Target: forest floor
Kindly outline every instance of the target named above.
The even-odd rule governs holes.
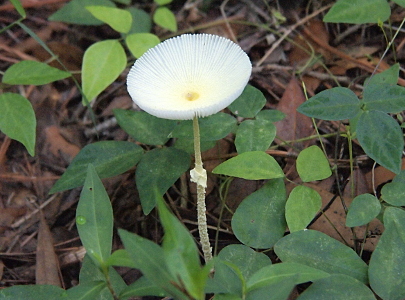
[[[295,159],[300,150],[318,143],[312,119],[296,112],[297,107],[306,101],[303,82],[308,98],[321,91],[338,85],[351,88],[357,95],[361,95],[365,79],[373,73],[378,63],[381,71],[405,59],[405,35],[402,31],[395,40],[395,52],[391,51],[381,59],[395,27],[401,22],[405,15],[404,9],[394,6],[390,20],[391,28],[374,24],[360,25],[323,23],[322,19],[333,1],[231,1],[203,1],[206,5],[202,7],[202,1],[174,1],[169,8],[176,14],[179,30],[174,33],[155,26],[151,30],[162,40],[181,33],[195,32],[217,34],[236,41],[249,56],[253,64],[253,72],[249,83],[262,91],[267,100],[265,109],[277,109],[286,115],[285,119],[276,123],[277,137],[268,152],[280,163],[287,178],[293,182],[299,177],[295,169]],[[98,97],[92,105],[98,127],[93,124],[88,108],[82,105],[80,93],[72,80],[68,79],[40,86],[12,86],[0,85],[2,91],[21,93],[32,102],[37,118],[36,155],[32,158],[21,144],[0,133],[0,286],[4,287],[20,284],[35,284],[38,274],[49,272],[49,268],[57,268],[61,275],[60,285],[67,288],[77,285],[81,261],[85,253],[75,227],[75,210],[80,194],[80,188],[49,195],[49,190],[84,146],[100,140],[126,141],[130,138],[114,121],[113,108],[133,109],[133,103],[127,92],[125,81],[132,59],[122,75]],[[47,19],[69,0],[21,0],[28,17],[22,22],[36,33],[70,70],[79,72],[84,52],[93,42],[120,37],[108,25],[89,26],[52,22]],[[310,227],[323,232],[340,241],[348,241],[354,249],[360,245],[352,240],[353,232],[345,226],[345,210],[338,196],[342,195],[349,205],[352,197],[347,139],[333,137],[324,139],[331,165],[338,165],[340,170],[328,179],[310,184],[322,197],[324,212],[316,217]],[[124,174],[103,181],[113,205],[116,228],[124,228],[157,242],[161,241],[162,231],[155,210],[147,216],[143,215],[136,188],[133,169]],[[19,26],[13,26],[0,35],[0,71],[3,72],[14,63],[23,60],[47,61],[50,55]],[[354,143],[355,194],[378,193],[382,185],[392,179],[394,174],[384,168],[377,166],[365,154],[360,146]],[[182,206],[178,190],[189,184],[184,176],[169,191],[167,196],[173,209],[192,233],[196,234],[196,215],[193,201]],[[260,182],[235,179],[229,187],[227,205],[233,211],[245,197],[259,188]],[[226,157],[236,155],[231,142],[234,137],[230,135],[202,155],[209,172]],[[383,230],[382,224],[375,219],[367,228],[359,226],[357,236],[363,237],[367,229],[367,239],[364,245],[364,260],[371,254]],[[207,192],[208,220],[215,226],[220,202],[218,181],[210,180]],[[4,28],[20,17],[8,1],[0,4],[0,25]],[[231,234],[229,216],[225,216],[218,242],[219,248],[239,241]],[[323,134],[334,133],[342,130],[347,123],[339,121],[318,121],[317,128]],[[59,266],[36,265],[38,253],[45,256],[56,254],[59,259]],[[128,284],[140,275],[136,271],[124,268],[117,268]],[[151,13],[154,8],[152,1],[132,1],[132,4]],[[38,243],[38,230],[52,236],[53,242]],[[123,247],[116,237],[112,248],[117,249]],[[39,206],[44,216],[40,224]]]

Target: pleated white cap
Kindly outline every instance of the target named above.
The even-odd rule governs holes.
[[[184,119],[191,119],[195,116],[204,117],[215,113],[223,109],[233,102],[242,92],[250,77],[252,66],[248,56],[239,46],[230,40],[219,36],[207,34],[185,34],[167,40],[150,49],[135,62],[130,71],[127,78],[128,91],[134,102],[142,109],[152,115],[162,118],[179,120]]]

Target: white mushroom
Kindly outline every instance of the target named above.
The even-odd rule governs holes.
[[[150,49],[135,62],[128,75],[127,81],[128,91],[133,100],[140,108],[157,117],[169,119],[193,119],[194,116],[203,117],[216,113],[231,104],[242,92],[250,77],[252,67],[248,56],[239,46],[230,40],[219,36],[207,34],[185,34],[167,40]]]

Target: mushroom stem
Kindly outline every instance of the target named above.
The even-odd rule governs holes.
[[[195,167],[190,173],[191,177],[191,181],[197,183],[197,217],[200,240],[205,261],[206,263],[212,259],[212,248],[211,248],[208,234],[206,213],[205,194],[205,189],[207,185],[207,178],[206,171],[203,167],[201,156],[199,126],[198,121],[198,117],[194,115],[193,122],[194,143],[195,157]]]

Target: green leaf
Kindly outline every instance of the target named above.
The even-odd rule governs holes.
[[[236,297],[241,298],[245,293],[245,280],[241,271],[238,266],[231,262],[227,261],[221,260],[214,258],[215,266],[215,273],[214,278],[208,278],[206,287],[205,288],[205,292],[220,295],[232,295]]]
[[[0,130],[10,138],[18,141],[23,144],[31,156],[35,156],[36,127],[36,117],[32,106],[29,100],[18,94],[10,93],[5,93],[0,95]]]
[[[92,164],[89,164],[86,177],[76,212],[76,224],[81,241],[87,252],[96,265],[100,266],[105,263],[111,254],[113,223],[113,215],[111,203],[102,183],[97,174],[96,170]]]
[[[364,283],[368,283],[367,270],[367,265],[352,249],[323,233],[313,230],[304,230],[289,234],[276,243],[274,250],[279,258],[284,262],[297,262],[318,269],[322,270],[331,274],[342,274],[350,276]]]
[[[101,6],[86,6],[86,8],[93,16],[107,24],[113,29],[121,33],[126,33],[130,30],[132,22],[132,16],[130,12],[126,10],[113,7]]]
[[[365,83],[365,88],[369,85],[382,84],[390,84],[394,85],[397,84],[399,77],[399,65],[400,64],[396,63],[388,69],[380,73],[378,73],[367,79]]]
[[[317,192],[311,188],[304,186],[296,186],[291,192],[288,198],[285,209],[286,210],[285,214],[288,228],[292,232],[298,231],[306,228],[313,219],[321,207],[322,203],[321,197],[318,192]]]
[[[370,285],[374,292],[383,299],[392,300],[400,300],[405,298],[405,275],[404,271],[405,253],[405,235],[404,231],[405,225],[405,212],[399,208],[387,207],[384,213],[384,222],[385,230],[382,234],[378,243],[371,257],[369,268]]]
[[[124,50],[118,40],[107,40],[98,42],[89,47],[85,52],[83,59],[82,72],[82,84],[84,96],[85,96],[89,103],[96,97],[115,80],[126,67],[126,55]],[[88,102],[84,101],[85,105]]]
[[[235,101],[231,103],[228,107],[232,112],[234,114],[241,117],[246,118],[254,118],[260,111],[264,106],[266,102],[266,99],[263,94],[260,90],[248,84],[245,88],[242,93]]]
[[[374,300],[376,299],[372,291],[363,283],[349,276],[340,274],[333,274],[331,276],[317,280],[298,297],[299,300],[329,299],[338,300]]]
[[[49,299],[53,299],[57,300],[66,299],[66,291],[59,287],[52,285],[16,285],[11,287],[2,289],[0,291],[0,300],[28,300]]]
[[[386,183],[383,187],[381,191],[381,198],[388,203],[392,205],[399,206],[405,206],[405,170],[402,170],[390,183]]]
[[[405,0],[393,0],[393,2],[403,7],[405,7]]]
[[[129,35],[128,35],[125,40],[126,44],[127,44],[128,48],[135,57],[136,58],[138,58],[142,56],[146,51],[160,43],[160,39],[156,35],[149,33],[134,33]]]
[[[201,266],[197,247],[193,238],[190,233],[186,228],[174,215],[170,213],[161,197],[158,201],[158,206],[159,216],[165,233],[162,246],[168,268],[171,273],[173,278],[177,278],[188,293],[196,299],[204,299],[204,286],[209,274],[210,269],[205,269],[205,273]]]
[[[235,144],[238,154],[245,152],[252,151],[266,151],[270,145],[273,141],[276,135],[276,127],[271,123],[267,121],[259,120],[245,120],[239,125],[236,133]]]
[[[59,70],[44,63],[33,61],[25,60],[27,61],[21,61],[15,64],[8,68],[4,74],[2,81],[7,84],[20,85],[43,85],[55,81],[69,77],[71,73]]]
[[[126,9],[131,13],[131,14],[133,22],[132,21],[131,28],[129,32],[130,33],[148,33],[151,31],[152,25],[152,21],[150,15],[146,12],[145,11],[132,6]]]
[[[72,0],[66,4],[60,9],[48,18],[51,21],[56,21],[73,24],[90,25],[99,25],[103,24],[103,22],[94,17],[89,11],[85,9],[86,6],[97,5],[109,7],[115,7],[114,3],[108,0]]]
[[[114,0],[115,2],[127,5],[131,4],[131,0]]]
[[[220,286],[221,291],[232,294],[242,296],[243,290],[242,284],[240,277],[244,280],[250,278],[250,276],[263,267],[271,264],[269,257],[262,253],[257,252],[245,245],[235,244],[233,245],[229,245],[222,249],[215,262],[215,274],[213,280],[217,286]],[[240,276],[236,273],[234,268],[238,269]],[[229,263],[233,265],[234,269],[230,267]]]
[[[87,166],[91,163],[95,167],[100,178],[106,178],[115,176],[125,172],[137,164],[143,154],[143,149],[139,146],[133,143],[124,141],[102,141],[85,146],[77,155],[73,160],[65,172],[52,188],[50,193],[71,189],[83,185],[86,174]]]
[[[153,20],[156,24],[165,29],[167,29],[173,32],[177,32],[177,23],[176,18],[172,11],[171,11],[166,7],[158,7],[155,12],[153,16]]]
[[[370,84],[365,87],[363,94],[363,101],[365,105],[364,110],[377,110],[388,113],[396,113],[400,112],[405,109],[405,88],[401,86],[394,84],[385,83],[383,84]]]
[[[212,299],[215,300],[243,300],[240,296],[233,294],[215,294],[214,298]]]
[[[272,109],[273,110],[267,109],[265,110],[261,110],[256,116],[256,120],[262,120],[270,122],[276,122],[280,121],[284,119],[286,115],[282,112],[281,111]]]
[[[391,117],[385,113],[378,111],[365,111],[361,115],[357,124],[357,137],[366,154],[378,163],[394,173],[399,173],[401,169],[401,159],[404,146],[404,141],[402,131],[397,122]]]
[[[323,22],[342,23],[362,24],[369,23],[377,23],[386,21],[389,17],[391,13],[390,7],[386,0],[338,0],[332,7],[324,17]]]
[[[285,187],[283,179],[275,179],[269,181],[261,188],[244,199],[233,215],[231,224],[235,235],[243,244],[255,248],[271,248],[284,234],[286,227],[286,222],[284,216],[285,211],[286,193]]]
[[[249,291],[269,285],[283,280],[285,277],[297,275],[295,278],[295,284],[299,284],[311,281],[320,280],[318,279],[329,277],[330,274],[321,270],[314,268],[301,264],[293,262],[284,262],[266,266],[265,266],[252,275],[250,279],[247,282],[247,287]]]
[[[143,276],[137,280],[122,291],[119,296],[119,299],[126,299],[130,297],[154,296],[163,297],[167,294],[166,293],[163,289],[158,287],[144,276]]]
[[[236,129],[236,119],[228,114],[220,112],[213,115],[203,118],[199,118],[199,122],[200,134],[201,141],[214,141],[219,140],[227,136],[228,134]],[[186,120],[181,122],[172,132],[171,137],[184,138],[193,139],[193,120]]]
[[[363,110],[361,110],[357,115],[349,120],[349,126],[345,128],[350,131],[347,132],[350,133],[353,138],[356,138],[357,125],[358,121],[359,120],[361,115],[363,114]]]
[[[245,152],[234,157],[222,163],[213,169],[213,174],[221,174],[229,176],[238,177],[250,180],[254,180],[269,179],[285,177],[283,171],[274,158],[264,152],[260,151],[252,151],[250,152]]]
[[[257,300],[261,299],[272,300],[288,299],[288,298],[292,291],[295,285],[298,275],[294,275],[290,276],[285,276],[281,278],[276,282],[268,285],[264,287],[252,290],[248,292],[245,298],[247,300]]]
[[[21,17],[26,18],[26,13],[24,9],[24,8],[19,0],[10,0],[10,1],[13,5],[17,11],[21,16]]]
[[[133,138],[141,143],[151,145],[163,145],[169,140],[169,135],[177,124],[177,121],[158,118],[147,113],[142,111],[134,111],[119,109],[114,109],[114,114],[120,127],[129,134]]]
[[[401,170],[392,180],[392,182],[401,182],[405,184],[405,169],[403,170]]]
[[[87,284],[91,284],[97,282],[104,282],[104,288],[99,292],[98,299],[109,299],[113,300],[111,293],[107,287],[106,277],[104,273],[108,270],[108,274],[109,280],[114,290],[117,294],[124,290],[127,286],[123,279],[114,268],[110,267],[106,268],[105,269],[106,265],[103,266],[104,270],[103,272],[94,262],[90,256],[86,254],[83,259],[80,271],[79,278],[80,285]],[[95,299],[88,295],[87,299],[91,300]],[[73,300],[76,298],[71,298]]]
[[[377,217],[381,210],[381,205],[378,199],[374,196],[370,194],[363,194],[354,198],[349,208],[346,219],[346,226],[350,227],[361,226],[365,225]]]
[[[101,281],[105,283],[105,277],[98,265],[94,263],[94,262],[90,256],[86,253],[82,261],[79,276],[79,283],[82,284],[90,283],[99,282]]]
[[[170,3],[174,0],[155,0],[153,1],[159,5],[165,5]]]
[[[271,265],[272,263],[269,257],[263,253],[257,252],[245,245],[239,244],[232,244],[234,245],[229,245],[222,249],[218,255],[219,260],[230,262],[236,265],[240,270],[242,274],[245,279],[249,279],[252,275],[262,268],[266,266]]]
[[[360,110],[360,102],[357,96],[350,89],[341,87],[337,87],[320,92],[298,107],[297,111],[307,116],[325,120],[340,120],[349,119],[355,116]]]
[[[106,282],[102,281],[93,281],[91,282],[81,283],[78,285],[73,287],[68,290],[67,291],[68,298],[67,299],[83,300],[104,299],[112,299],[112,294],[108,291]],[[101,296],[106,294],[106,292],[109,293],[109,297],[107,296],[109,298],[101,298]]]
[[[156,191],[162,196],[177,180],[181,175],[189,169],[191,160],[189,155],[183,151],[175,148],[157,148],[148,152],[144,155],[136,169],[136,182],[144,214],[149,214],[152,209],[156,206]]]
[[[124,244],[124,245],[134,262],[147,279],[158,287],[162,288],[168,296],[169,294],[180,300],[188,300],[190,299],[177,288],[174,284],[180,285],[177,282],[177,278],[173,278],[167,266],[163,249],[155,243],[144,238],[121,229],[119,229],[118,232],[120,237]]]
[[[184,151],[191,155],[195,155],[194,145],[194,141],[193,139],[185,138],[177,138],[175,142],[174,147],[176,148]],[[218,142],[214,141],[201,141],[200,144],[201,152],[203,152],[212,148],[216,146]]]
[[[296,167],[297,171],[303,182],[307,182],[311,181],[320,180],[330,177],[332,174],[329,162],[325,156],[322,150],[317,146],[313,145],[301,151],[297,158]]]
[[[114,251],[108,259],[107,258],[106,265],[109,266],[119,266],[124,267],[137,268],[137,267],[134,263],[125,249],[119,249],[115,251]]]

